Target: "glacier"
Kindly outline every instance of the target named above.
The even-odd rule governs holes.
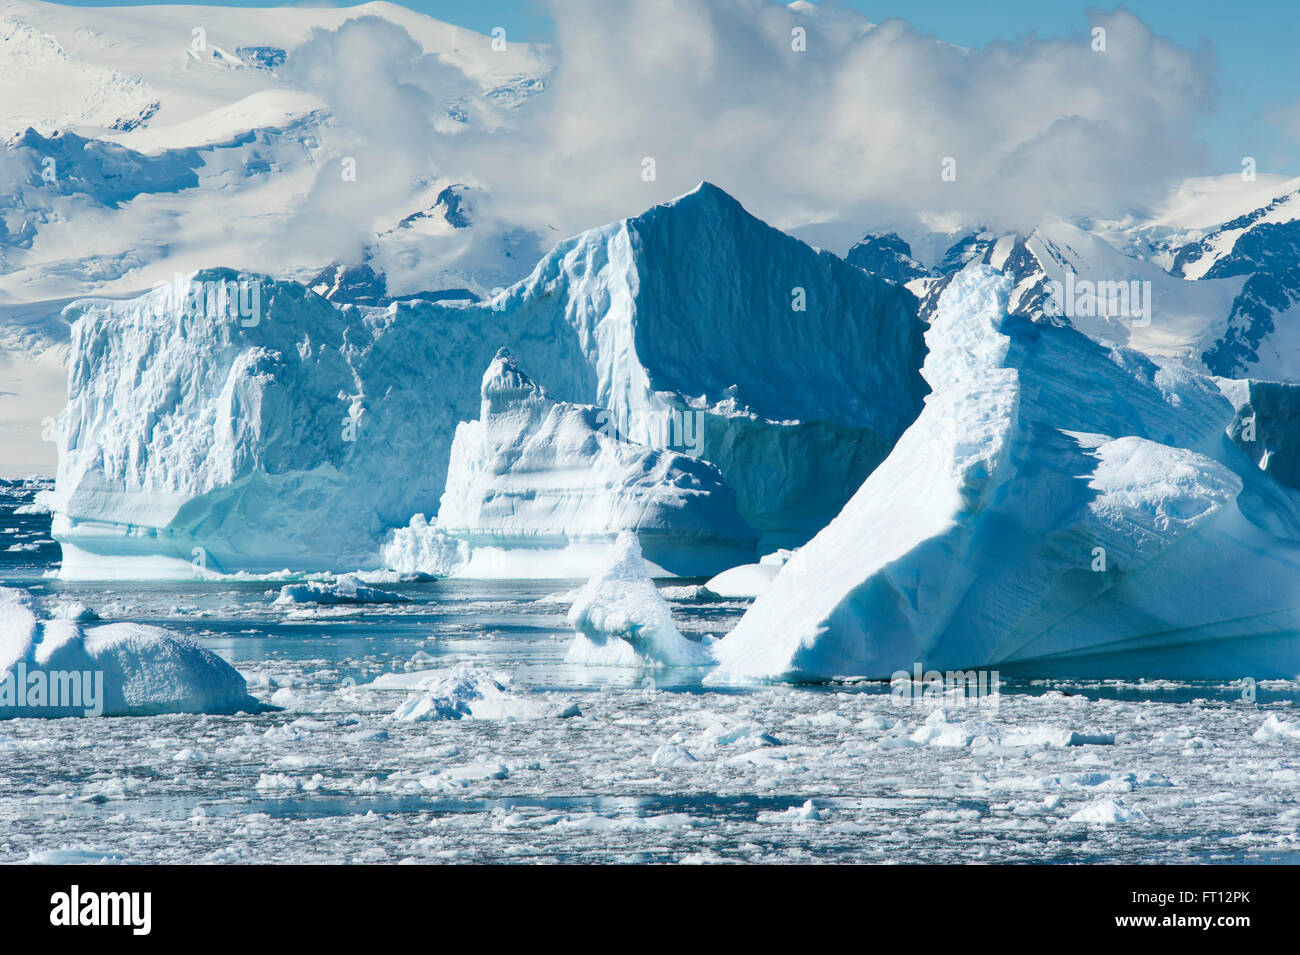
[[[839,677],[888,678],[917,664],[936,670],[994,667],[1005,676],[1292,678],[1300,669],[1300,500],[1259,467],[1227,434],[1237,412],[1212,379],[1123,347],[1098,344],[1074,329],[1007,313],[1014,279],[977,262],[957,273],[939,299],[923,373],[933,389],[922,413],[834,521],[790,559],[737,625],[714,649],[720,665],[709,681],[823,680]]]
[[[468,544],[470,558],[456,573],[466,577],[580,577],[590,575],[620,531],[633,530],[655,572],[663,576],[706,576],[752,559],[757,536],[736,511],[736,496],[713,465],[687,455],[622,440],[605,409],[552,400],[527,374],[507,349],[501,348],[482,377],[480,418],[457,426],[451,450],[447,481],[437,518],[437,532]]]
[[[799,242],[750,215],[727,193],[706,183],[673,201],[562,242],[521,282],[480,303],[398,302],[383,308],[336,306],[298,284],[227,269],[203,270],[129,301],[91,299],[72,304],[67,406],[59,420],[54,535],[63,547],[66,578],[189,576],[211,572],[344,571],[376,566],[391,532],[436,509],[446,485],[454,428],[479,414],[481,375],[502,345],[526,355],[530,372],[556,400],[605,408],[620,439],[649,446],[663,445],[662,421],[691,419],[694,454],[719,468],[743,518],[770,548],[801,544],[829,521],[918,413],[926,388],[919,371],[925,347],[912,293]]]

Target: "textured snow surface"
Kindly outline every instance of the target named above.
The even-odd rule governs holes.
[[[911,294],[768,227],[708,183],[678,200],[560,243],[529,277],[491,302],[467,306],[420,302],[381,309],[336,306],[297,285],[222,270],[206,271],[130,302],[86,301],[74,306],[68,408],[60,419],[55,534],[65,546],[65,577],[191,575],[195,559],[213,571],[344,570],[376,565],[388,531],[434,510],[444,488],[455,426],[478,417],[482,373],[503,344],[514,349],[553,399],[605,408],[623,438],[654,447],[668,415],[699,414],[700,456],[719,467],[748,524],[778,544],[803,541],[828,521],[917,413],[925,387],[918,372],[924,348]],[[225,287],[261,303],[256,322],[195,300],[196,293]],[[807,311],[792,311],[792,288],[803,289]]]
[[[604,666],[654,667],[658,666],[687,667],[707,664],[712,659],[704,643],[687,639],[678,630],[667,602],[657,591],[646,567],[636,536],[628,531],[621,533],[586,585],[579,590],[569,610],[568,621],[577,633],[566,657],[568,662]]]
[[[644,552],[663,576],[703,576],[752,558],[757,536],[736,511],[735,496],[715,467],[690,456],[624,441],[609,428],[610,414],[599,408],[553,401],[506,350],[501,348],[482,379],[480,419],[459,424],[452,447],[446,490],[442,496],[437,522],[438,532],[469,542],[472,556],[460,576],[577,577],[591,575],[620,531],[634,531]]]
[[[930,333],[924,375],[934,389],[921,416],[833,522],[790,560],[738,625],[715,649],[722,666],[710,679],[822,679],[842,674],[885,678],[918,662],[937,669],[988,667],[1040,675],[1291,677],[1300,671],[1299,520],[1293,495],[1260,470],[1225,435],[1235,412],[1212,381],[1122,348],[1097,345],[1072,329],[1044,326],[1006,313],[1010,278],[977,263],[957,275],[944,293]]]
[[[436,524],[430,524],[423,513],[413,516],[407,526],[394,529],[381,547],[381,557],[384,567],[400,573],[444,577],[450,576],[463,567],[469,559],[469,545],[465,541],[449,537],[438,530]]]
[[[102,680],[101,712],[88,715],[137,716],[169,713],[227,713],[258,708],[259,704],[247,694],[244,677],[218,656],[189,639],[157,627],[133,623],[114,623],[84,628],[71,619],[40,619],[30,595],[23,590],[0,586],[0,679],[14,683],[40,673],[52,684],[56,674],[92,674],[92,680]],[[40,702],[28,696],[28,705],[0,705],[0,718],[87,716],[87,706],[56,706],[52,696]]]

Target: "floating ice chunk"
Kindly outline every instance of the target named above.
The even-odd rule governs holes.
[[[30,852],[26,861],[28,865],[121,865],[130,863],[127,858],[114,850],[80,846],[65,846],[61,848]]]
[[[813,800],[810,799],[800,806],[793,806],[782,812],[763,812],[758,814],[757,821],[762,822],[786,822],[801,823],[823,821],[823,816]]]
[[[769,585],[781,568],[798,550],[781,548],[760,558],[758,564],[747,564],[731,568],[712,578],[701,588],[705,594],[726,598],[755,598]]]
[[[1060,748],[1089,745],[1113,745],[1115,741],[1114,733],[1088,733],[1056,727],[1027,727],[1004,736],[1001,745],[1013,747],[1027,747]]]
[[[711,597],[702,585],[667,585],[659,588],[660,595],[667,601],[691,602]]]
[[[566,658],[569,663],[603,666],[649,667],[682,667],[706,665],[711,661],[708,648],[683,636],[674,624],[668,604],[659,593],[647,572],[635,533],[623,532],[609,551],[597,572],[579,592],[569,612],[568,623],[577,631]]]
[[[409,602],[409,598],[397,593],[366,586],[356,575],[346,574],[338,577],[334,583],[313,582],[283,586],[275,604],[308,604],[337,605]]]
[[[424,691],[407,699],[387,718],[396,722],[416,722],[465,719],[512,721],[578,716],[582,714],[576,705],[512,692],[504,683],[484,671],[462,666],[443,670],[429,671],[423,674],[402,674],[403,683],[411,683],[410,677],[419,677],[418,684]],[[388,688],[377,681],[372,687],[377,689]]]
[[[133,716],[167,713],[228,713],[260,710],[260,704],[248,694],[244,678],[219,656],[187,638],[156,627],[130,623],[118,623],[85,628],[68,620],[38,620],[29,593],[11,588],[0,588],[0,718],[84,716],[88,715]]]
[[[49,611],[52,618],[84,623],[97,621],[101,619],[98,613],[81,601],[71,601],[57,604]]]
[[[551,604],[570,605],[578,595],[579,589],[565,591],[548,594],[534,601],[539,604]]]
[[[696,739],[694,745],[702,749],[710,749],[720,747],[765,747],[782,745],[781,741],[759,724],[748,722],[719,721],[710,724]]]
[[[1262,741],[1281,740],[1300,741],[1300,723],[1280,720],[1275,713],[1270,713],[1253,735],[1254,739]]]
[[[996,730],[986,724],[969,721],[952,721],[944,709],[936,709],[927,718],[908,738],[913,743],[919,746],[930,746],[959,748],[969,746],[978,738],[983,737],[992,740],[997,738]]]
[[[1126,806],[1122,799],[1103,799],[1088,805],[1069,816],[1069,822],[1106,825],[1145,822],[1148,818],[1143,812],[1135,807]]]
[[[697,763],[697,759],[688,749],[672,744],[665,744],[657,749],[651,757],[651,765],[656,768],[677,767]]]
[[[381,548],[381,558],[385,567],[404,574],[420,574],[442,578],[452,576],[466,564],[469,558],[469,546],[467,542],[443,534],[433,525],[428,522],[424,514],[415,514],[407,526],[394,529]]]
[[[450,789],[465,788],[475,782],[507,779],[510,774],[509,767],[503,763],[490,761],[478,761],[451,767],[441,768],[418,778],[420,785],[430,789]]]

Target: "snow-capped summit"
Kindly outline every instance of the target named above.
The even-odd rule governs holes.
[[[869,233],[850,249],[845,261],[889,280],[903,284],[929,274],[928,270],[913,257],[910,245],[895,233]]]

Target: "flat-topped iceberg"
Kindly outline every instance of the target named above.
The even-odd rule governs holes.
[[[690,428],[670,446],[713,463],[736,494],[740,515],[774,547],[805,541],[832,517],[918,413],[925,388],[919,374],[924,348],[912,294],[763,224],[718,188],[705,184],[684,197],[560,243],[526,279],[480,304],[412,301],[381,308],[335,305],[300,285],[227,270],[201,271],[132,301],[87,300],[73,304],[68,406],[61,417],[53,534],[63,547],[64,577],[202,576],[204,572],[339,571],[378,566],[384,541],[415,514],[433,514],[444,491],[455,428],[479,415],[481,374],[503,344],[526,356],[530,372],[556,400],[605,408],[618,434],[641,445],[664,446],[665,424]]]
[[[792,558],[715,651],[721,665],[710,680],[817,680],[846,675],[885,679],[918,663],[935,670],[993,667],[1006,674],[1117,677],[1293,677],[1300,672],[1300,525],[1296,496],[1259,468],[1226,434],[1235,412],[1211,379],[1157,362],[1127,348],[1098,345],[1076,331],[1006,314],[1010,279],[978,264],[957,275],[940,300],[923,372],[933,389],[919,418],[833,522]]]
[[[505,348],[499,351],[482,378],[480,419],[459,424],[452,447],[447,483],[437,518],[437,532],[469,543],[470,557],[458,576],[571,578],[588,576],[600,566],[611,543],[622,531],[634,532],[653,572],[663,576],[705,576],[753,558],[757,535],[736,512],[736,497],[715,466],[684,454],[629,442],[609,426],[609,412],[592,406],[556,401],[530,378]]]
[[[155,627],[126,622],[87,627],[68,619],[39,619],[30,594],[13,588],[0,588],[0,717],[138,716],[168,713],[212,713],[255,712],[262,706],[248,694],[244,678],[219,656],[183,636]]]

